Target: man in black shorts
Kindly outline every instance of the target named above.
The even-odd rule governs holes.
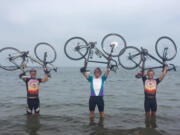
[[[145,99],[144,102],[144,108],[146,113],[146,117],[148,121],[149,120],[151,115],[154,119],[156,116],[157,106],[156,95],[157,85],[162,81],[165,76],[167,72],[167,67],[164,61],[164,66],[163,71],[159,78],[155,79],[154,78],[155,73],[154,72],[152,69],[149,69],[147,73],[147,78],[144,70],[145,68],[145,57],[143,57],[142,74],[141,72],[144,88]]]
[[[104,102],[103,98],[104,94],[104,83],[106,80],[109,74],[110,70],[111,69],[107,67],[107,69],[104,75],[102,75],[102,72],[100,68],[96,68],[94,71],[94,77],[90,75],[87,73],[85,68],[81,68],[81,71],[85,77],[90,83],[91,91],[91,93],[89,101],[89,106],[90,116],[89,114],[90,119],[94,118],[94,113],[96,105],[98,106],[98,108],[100,115],[101,118],[104,118]]]
[[[27,92],[27,114],[32,114],[33,111],[33,109],[35,114],[39,114],[40,110],[39,92],[39,85],[41,82],[45,82],[48,81],[48,71],[45,69],[44,68],[45,76],[43,79],[37,78],[36,79],[36,75],[37,71],[33,69],[31,69],[30,72],[30,78],[26,77],[25,74],[24,69],[23,72],[20,76],[21,80],[22,78],[26,84]]]

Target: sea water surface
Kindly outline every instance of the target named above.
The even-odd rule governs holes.
[[[58,73],[52,73],[52,78],[50,78],[48,82],[40,84],[40,100],[41,106],[40,116],[33,115],[30,117],[26,117],[26,90],[24,82],[18,78],[20,71],[15,71],[11,72],[0,69],[0,135],[180,135],[180,72],[179,67],[176,72],[168,72],[166,78],[159,84],[157,92],[157,98],[158,108],[156,121],[148,122],[150,123],[145,122],[144,109],[144,96],[142,80],[134,77],[137,72],[136,70],[130,71],[121,69],[115,73],[111,72],[105,84],[104,100],[105,102],[105,120],[100,120],[97,108],[96,109],[95,117],[94,121],[90,121],[88,117],[89,113],[88,107],[88,103],[90,92],[90,86],[88,82],[80,73],[78,68],[59,68]],[[161,71],[157,71],[157,77]],[[43,77],[42,73],[37,76]]]

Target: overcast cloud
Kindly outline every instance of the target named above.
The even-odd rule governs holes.
[[[178,47],[178,52],[180,52],[179,46],[180,42],[180,0],[0,0],[0,48],[7,46],[14,46],[21,50],[27,50],[27,48],[32,51],[36,43],[43,41],[50,43],[57,49],[58,54],[58,58],[55,65],[62,66],[71,66],[79,63],[67,59],[63,51],[64,44],[69,37],[76,36],[81,36],[90,41],[98,41],[98,45],[100,49],[100,42],[105,34],[114,32],[122,35],[126,40],[129,45],[134,45],[138,47],[143,46],[154,52],[154,47],[155,41],[161,36],[166,35],[171,37],[176,43]],[[174,62],[180,66],[180,55],[178,54]]]

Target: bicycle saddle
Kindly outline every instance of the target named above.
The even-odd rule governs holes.
[[[110,46],[114,48],[116,48],[118,46],[118,42],[114,41],[115,42],[111,42]]]

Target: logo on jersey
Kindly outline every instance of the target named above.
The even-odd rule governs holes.
[[[39,90],[39,81],[35,79],[31,79],[30,81],[29,79],[28,86],[28,92],[31,94],[38,94]]]
[[[148,93],[153,94],[157,91],[156,90],[157,85],[156,80],[146,80],[145,83],[145,92]]]

